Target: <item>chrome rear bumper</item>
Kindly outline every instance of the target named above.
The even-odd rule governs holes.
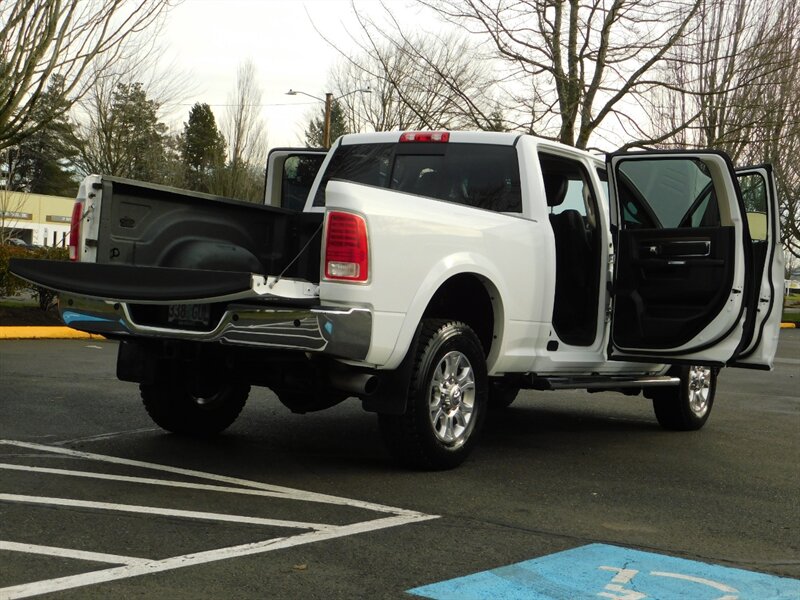
[[[209,327],[202,330],[142,323],[134,318],[132,306],[127,303],[109,301],[61,293],[59,297],[59,309],[64,322],[75,329],[112,336],[125,337],[129,336],[213,342],[243,346],[316,352],[353,360],[363,360],[368,353],[372,329],[372,313],[366,308],[301,307],[297,308],[275,307],[236,303],[227,304],[221,314]]]

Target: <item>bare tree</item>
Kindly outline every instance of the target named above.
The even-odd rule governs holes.
[[[660,146],[673,147],[700,146],[726,150],[738,164],[773,162],[776,172],[785,246],[800,257],[800,171],[796,158],[800,152],[800,63],[800,8],[795,0],[777,0],[769,5],[745,0],[704,0],[696,18],[698,23],[667,65],[665,78],[671,85],[653,98],[652,139],[660,140]],[[678,123],[686,125],[680,135],[671,134]]]
[[[407,33],[384,5],[383,20],[379,22],[358,12],[353,5],[360,32],[359,38],[353,37],[360,50],[350,55],[344,55],[332,72],[331,85],[335,97],[344,110],[350,131],[407,129],[411,128],[446,129],[462,128],[491,129],[496,127],[497,102],[493,99],[494,81],[491,60],[469,36],[452,31],[437,35],[427,35],[421,32]],[[317,30],[335,50],[337,46],[334,40],[328,40],[321,30]],[[372,90],[369,95],[351,93],[366,88]]]
[[[14,145],[45,124],[32,121],[31,116],[51,77],[56,74],[63,78],[63,96],[71,105],[87,93],[98,74],[122,59],[140,54],[149,41],[148,35],[154,33],[173,0],[15,0],[0,2],[0,149]]]
[[[500,78],[507,101],[502,108],[506,115],[518,115],[509,128],[546,136],[584,149],[605,123],[635,130],[642,114],[637,108],[642,94],[661,83],[649,77],[653,70],[681,40],[692,24],[701,0],[494,0],[417,0],[421,4],[434,10],[447,21],[461,27],[491,44],[503,67]]]
[[[14,190],[12,184],[17,163],[15,155],[16,149],[8,148],[0,152],[0,245],[17,236],[18,232],[18,226],[26,198],[26,194]]]
[[[93,73],[94,85],[80,101],[72,106],[78,140],[76,169],[83,174],[96,173],[148,180],[169,185],[180,185],[182,178],[178,177],[177,155],[173,147],[175,142],[165,123],[165,107],[184,101],[195,90],[188,75],[179,71],[173,66],[162,67],[157,59],[159,52],[148,52],[135,61],[120,60],[100,73]]]
[[[239,66],[236,87],[229,98],[227,111],[222,121],[222,132],[225,137],[228,151],[228,164],[222,175],[222,179],[213,185],[214,191],[227,196],[254,201],[259,200],[263,187],[263,175],[265,167],[267,143],[266,128],[260,116],[260,108],[262,100],[262,91],[258,84],[256,70],[252,61],[248,60]]]

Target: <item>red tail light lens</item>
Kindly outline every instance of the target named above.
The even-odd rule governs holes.
[[[366,223],[362,217],[351,213],[337,212],[333,211],[327,214],[324,266],[325,278],[329,280],[364,282],[369,279],[369,253]]]
[[[75,202],[72,213],[69,240],[69,257],[71,261],[77,261],[79,257],[79,248],[81,237],[81,232],[83,212],[83,202]]]
[[[438,131],[436,132],[428,131],[422,132],[404,132],[400,138],[400,142],[426,142],[447,143],[449,140],[450,133],[446,131]]]

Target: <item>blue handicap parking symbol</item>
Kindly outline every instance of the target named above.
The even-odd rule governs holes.
[[[603,544],[593,544],[496,569],[408,590],[410,594],[437,600],[576,600],[581,599],[642,600],[800,600],[800,580],[780,577]]]

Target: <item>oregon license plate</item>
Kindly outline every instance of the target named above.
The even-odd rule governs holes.
[[[171,324],[184,325],[196,325],[208,326],[210,319],[210,306],[207,304],[175,304],[168,307],[168,321]]]

